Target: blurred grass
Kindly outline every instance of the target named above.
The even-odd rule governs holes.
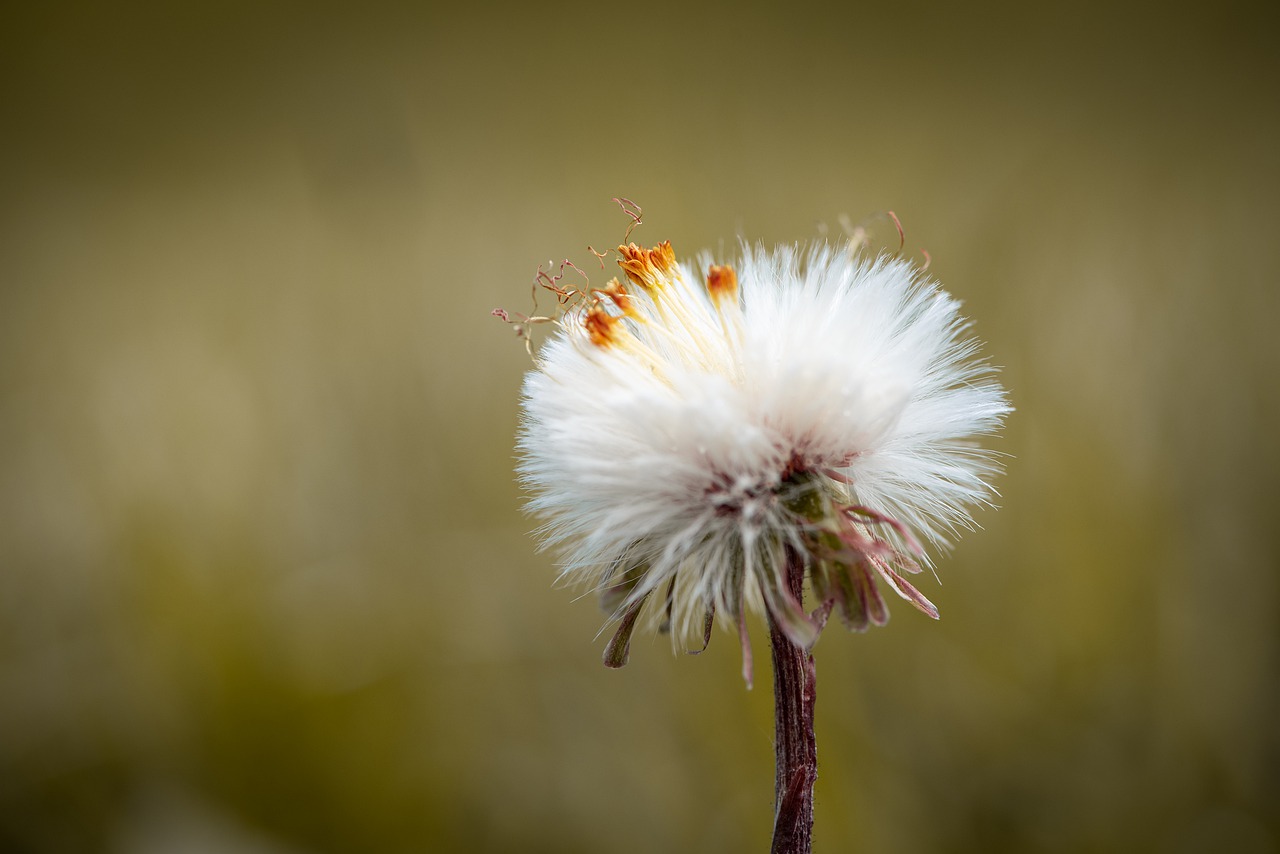
[[[679,252],[811,238],[822,226],[892,208],[974,320],[1019,407],[998,447],[1012,456],[1001,503],[941,566],[938,625],[899,608],[889,630],[821,641],[817,845],[828,851],[1270,851],[1280,847],[1276,524],[1278,313],[1276,61],[1258,11],[1228,2],[1211,8],[874,5],[705,9],[381,5],[364,10],[242,4],[31,7],[0,12],[0,795],[0,849],[7,851],[759,851],[770,825],[770,713],[768,692],[742,690],[735,643],[718,635],[706,657],[670,659],[664,640],[639,641],[626,671],[600,668],[597,609],[552,586],[552,558],[534,553],[510,470],[523,351],[488,310],[522,307],[535,265],[619,239],[625,223],[608,198],[625,194],[645,206],[644,241],[671,239]]]

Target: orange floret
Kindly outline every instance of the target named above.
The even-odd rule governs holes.
[[[717,304],[722,300],[736,300],[738,284],[735,270],[730,265],[714,265],[709,268],[706,278],[706,286],[709,294]]]
[[[670,242],[665,241],[650,249],[645,249],[633,243],[619,246],[618,250],[621,257],[618,262],[620,266],[632,282],[641,287],[653,287],[659,284],[662,278],[675,269],[675,258]]]
[[[611,315],[599,305],[594,305],[586,313],[583,320],[583,324],[592,343],[601,347],[612,346],[617,340],[621,319]]]

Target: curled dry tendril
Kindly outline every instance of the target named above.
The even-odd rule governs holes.
[[[555,275],[539,266],[531,285],[531,314],[526,314],[495,307],[490,314],[511,326],[518,339],[524,342],[527,353],[536,361],[531,333],[531,326],[557,322],[564,314],[581,307],[592,308],[605,299],[615,299],[610,291],[593,287],[588,274],[567,258],[561,261]],[[643,223],[643,210],[637,203],[624,197],[616,197],[612,199],[630,220],[621,243],[626,244],[635,228]],[[539,313],[539,294],[543,291],[551,293],[555,298],[558,310],[554,315]],[[577,287],[564,281],[568,269],[582,278],[583,284]],[[603,270],[609,253],[596,251],[591,245],[586,248],[596,257]],[[551,267],[554,262],[549,261],[546,266]]]

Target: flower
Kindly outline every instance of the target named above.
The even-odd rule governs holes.
[[[557,324],[524,382],[519,471],[545,543],[564,554],[562,578],[592,586],[620,625],[605,662],[620,667],[645,602],[660,599],[651,617],[678,642],[708,641],[715,615],[735,625],[745,644],[745,613],[766,613],[796,644],[810,648],[832,609],[855,631],[886,623],[889,615],[875,578],[934,619],[938,611],[904,576],[928,564],[921,541],[944,547],[960,529],[971,526],[970,507],[990,502],[995,456],[973,445],[974,438],[996,431],[1010,407],[953,300],[911,263],[895,256],[860,256],[855,247],[745,248],[736,268],[702,256],[692,264],[678,262],[669,241],[647,249],[628,243],[617,250],[622,275],[601,288],[566,288],[560,276],[538,275],[565,308]],[[801,561],[820,608],[808,615],[781,579],[788,560]]]

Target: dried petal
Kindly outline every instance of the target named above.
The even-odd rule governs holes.
[[[940,616],[936,607],[916,588],[897,573],[887,564],[877,561],[876,566],[880,573],[899,596],[909,601],[919,610],[936,621]]]
[[[833,578],[835,582],[833,589],[837,606],[842,620],[851,631],[865,632],[870,624],[866,603],[866,599],[861,587],[852,581],[850,566],[836,563]]]
[[[630,640],[636,624],[640,611],[648,597],[646,595],[630,606],[624,614],[617,630],[606,648],[603,657],[603,661],[606,667],[617,669],[623,667],[628,662]]]
[[[889,620],[889,614],[888,609],[865,563],[859,563],[853,570],[855,584],[864,603],[870,623],[877,626],[884,626]]]
[[[853,505],[845,508],[847,513],[861,517],[860,521],[868,522],[874,524],[885,524],[892,528],[902,539],[913,554],[920,555],[924,554],[923,547],[909,529],[898,520],[861,505]]]
[[[674,592],[676,580],[676,576],[673,574],[667,586],[665,594],[665,611],[663,619],[659,627],[660,634],[668,634],[671,630],[673,616],[674,602]]]
[[[713,603],[707,609],[704,616],[702,648],[695,650],[685,650],[688,655],[698,655],[705,651],[709,645],[710,640],[714,623],[715,608]]]
[[[753,686],[753,656],[744,613],[740,612],[737,621],[742,652],[742,673],[746,687],[749,691]]]

